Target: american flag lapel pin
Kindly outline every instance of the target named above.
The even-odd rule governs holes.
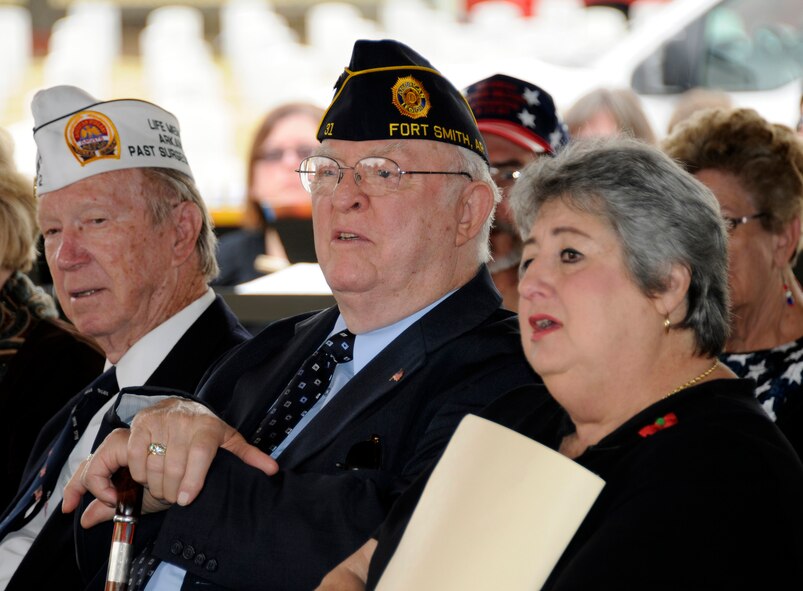
[[[389,381],[398,382],[401,380],[404,375],[404,371],[405,370],[401,369],[398,371],[392,376],[391,377]]]

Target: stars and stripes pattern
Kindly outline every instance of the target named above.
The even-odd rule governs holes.
[[[777,420],[778,414],[783,412],[783,408],[789,398],[803,396],[803,338],[768,350],[745,353],[722,354],[721,358],[739,377],[750,378],[756,380],[756,397],[772,420]]]

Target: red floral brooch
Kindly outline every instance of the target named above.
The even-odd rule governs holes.
[[[652,435],[659,431],[668,428],[677,424],[678,420],[676,414],[671,412],[661,417],[657,418],[653,424],[644,427],[638,431],[639,435],[644,438]]]

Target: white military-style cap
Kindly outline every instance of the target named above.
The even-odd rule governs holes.
[[[34,136],[38,151],[37,159],[36,192],[41,194],[57,190],[97,174],[124,169],[157,167],[174,169],[192,177],[192,173],[183,150],[178,121],[175,116],[155,104],[135,99],[100,101],[77,87],[63,85],[36,92],[31,105],[35,125]]]

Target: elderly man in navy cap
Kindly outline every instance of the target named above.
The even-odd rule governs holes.
[[[350,64],[336,83],[334,98],[321,123],[316,153],[299,164],[301,181],[311,196],[317,258],[338,304],[330,309],[277,322],[220,363],[196,394],[220,413],[220,421],[199,405],[171,399],[139,413],[128,430],[117,431],[100,447],[81,478],[74,478],[64,495],[72,509],[87,487],[99,498],[82,515],[84,526],[109,518],[115,497],[107,478],[117,465],[127,463],[135,479],[147,484],[146,510],[165,508],[153,500],[170,503],[151,553],[133,566],[133,585],[152,589],[180,589],[197,582],[227,589],[312,589],[327,571],[352,552],[378,527],[399,491],[439,455],[460,419],[513,387],[537,381],[521,354],[515,316],[500,308],[501,299],[487,272],[489,232],[498,193],[490,175],[484,143],[465,98],[420,55],[395,41],[357,41]],[[279,462],[272,477],[250,466],[263,451]],[[148,455],[149,446],[157,443],[166,448],[166,456]]]
[[[518,303],[518,270],[522,246],[504,195],[505,190],[510,187],[526,164],[543,155],[553,156],[568,143],[569,135],[567,128],[557,112],[552,97],[544,90],[534,84],[505,75],[498,74],[472,84],[463,91],[474,113],[486,146],[494,180],[503,193],[503,199],[497,208],[494,225],[491,231],[492,260],[488,265],[494,282],[503,297],[503,307],[516,311]]]
[[[76,87],[60,86],[38,92],[31,103],[36,125],[38,218],[45,242],[45,253],[60,304],[79,331],[94,338],[106,353],[106,372],[77,395],[43,429],[31,453],[18,495],[0,518],[0,589],[73,588],[70,576],[77,573],[73,543],[73,518],[60,512],[61,489],[98,441],[103,417],[116,404],[118,389],[146,384],[185,390],[195,388],[209,365],[230,348],[250,337],[221,299],[206,285],[216,274],[215,241],[208,212],[198,192],[181,145],[179,124],[173,115],[153,104],[136,100],[99,101]]]

